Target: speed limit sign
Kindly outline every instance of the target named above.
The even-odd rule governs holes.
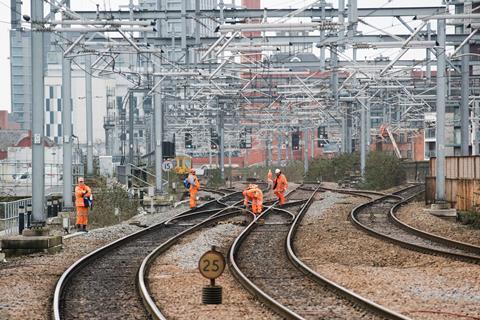
[[[223,254],[219,252],[212,248],[213,249],[205,253],[200,258],[198,267],[200,272],[205,278],[210,279],[215,279],[219,277],[223,272],[225,268],[226,263]]]
[[[167,172],[173,169],[174,166],[172,162],[170,161],[164,161],[162,164],[162,170],[165,172]]]

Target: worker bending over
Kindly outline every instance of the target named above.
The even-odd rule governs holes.
[[[288,187],[288,183],[286,178],[284,174],[283,173],[282,174],[280,169],[276,169],[275,172],[276,177],[275,178],[273,185],[274,194],[278,197],[280,204],[285,204],[285,199],[284,195],[286,190]]]
[[[197,178],[195,169],[191,168],[193,169],[190,169],[190,173],[187,179],[190,185],[189,189],[190,197],[190,209],[192,209],[196,208],[197,204],[196,196],[198,192],[200,185],[198,178]]]
[[[244,199],[244,204],[247,209],[248,207],[249,200],[252,204],[252,212],[257,215],[261,213],[263,208],[263,192],[257,185],[251,184],[247,187],[247,189],[243,191]]]
[[[91,188],[84,184],[84,177],[78,177],[78,184],[75,188],[75,195],[76,217],[76,226],[78,231],[87,232],[86,228],[88,224],[88,215],[89,209],[92,204],[92,193]]]

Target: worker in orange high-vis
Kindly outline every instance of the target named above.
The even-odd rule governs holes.
[[[288,184],[287,180],[285,176],[278,167],[275,171],[276,176],[274,180],[273,189],[275,194],[278,198],[281,205],[286,203],[284,202],[286,202],[284,194],[285,194],[287,187],[288,189]]]
[[[92,193],[91,188],[85,185],[85,181],[83,177],[78,177],[78,184],[75,188],[75,195],[76,217],[76,226],[78,231],[87,232],[86,228],[88,224],[88,213],[92,203]]]
[[[271,170],[269,168],[269,170],[267,174],[267,180],[268,188],[271,189],[273,185],[272,174]]]
[[[247,209],[248,207],[249,200],[252,204],[252,212],[257,215],[261,213],[263,208],[263,192],[257,185],[251,184],[247,187],[247,189],[243,191],[244,199],[244,204]]]
[[[200,184],[198,178],[197,178],[195,169],[192,168],[187,179],[190,185],[189,189],[190,197],[190,208],[192,209],[196,208],[197,204],[196,196],[200,187]]]

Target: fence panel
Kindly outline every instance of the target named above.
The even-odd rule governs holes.
[[[18,226],[19,220],[18,215],[19,209],[22,205],[26,210],[27,205],[31,205],[32,198],[25,198],[27,199],[22,199],[14,201],[6,202],[0,202],[0,235],[13,235],[18,234],[18,230],[19,230]],[[28,219],[25,216],[24,224],[26,228]]]

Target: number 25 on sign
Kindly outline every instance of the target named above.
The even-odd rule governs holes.
[[[206,278],[212,280],[218,278],[222,274],[224,270],[226,265],[224,256],[213,247],[212,250],[207,252],[202,255],[199,261],[199,270],[202,275]]]

